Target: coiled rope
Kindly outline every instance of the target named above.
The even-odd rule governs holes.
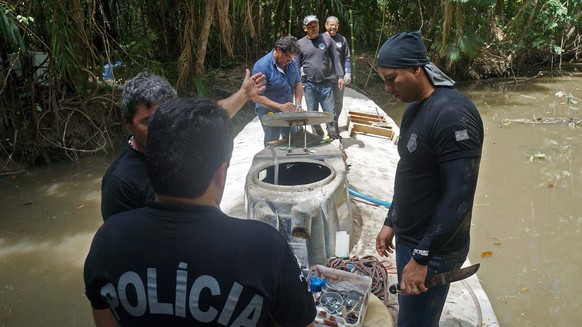
[[[328,260],[327,266],[335,269],[342,270],[370,277],[372,279],[371,292],[379,298],[386,304],[388,299],[388,291],[389,287],[388,282],[388,273],[396,273],[396,268],[387,262],[381,262],[375,257],[370,255],[359,258],[355,257],[344,259],[333,257]]]

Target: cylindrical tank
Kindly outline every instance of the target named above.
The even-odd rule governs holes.
[[[256,154],[246,179],[245,198],[247,218],[264,221],[274,227],[287,238],[301,264],[307,267],[316,264],[326,265],[328,258],[334,256],[336,232],[342,230],[351,234],[352,220],[349,204],[349,199],[346,174],[346,167],[341,150],[334,144],[324,144],[305,151],[301,149],[290,151],[279,148],[274,150],[267,148]]]

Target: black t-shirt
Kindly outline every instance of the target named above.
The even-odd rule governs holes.
[[[314,39],[310,39],[306,36],[302,38],[298,41],[300,46],[300,52],[295,58],[298,66],[303,68],[306,80],[315,83],[330,82],[339,78],[343,78],[344,74],[333,40],[327,34],[320,34]]]
[[[341,64],[344,75],[350,73],[351,75],[351,53],[348,44],[347,39],[342,35],[338,33],[334,36],[329,35],[329,33],[325,33],[332,39],[335,44],[339,60]]]
[[[259,221],[230,218],[215,207],[166,204],[150,201],[146,207],[118,214],[108,219],[96,234],[86,261],[84,271],[86,294],[95,310],[110,308],[122,326],[268,326],[270,315],[282,326],[305,326],[313,321],[315,316],[315,305],[291,248],[282,236],[270,226]]]
[[[430,97],[418,104],[414,103],[409,106],[403,115],[398,146],[400,158],[396,172],[393,205],[388,213],[387,224],[393,226],[399,239],[415,248],[425,236],[431,225],[436,208],[444,193],[440,171],[440,164],[451,160],[467,158],[480,158],[484,134],[482,121],[478,111],[472,102],[457,89],[441,87],[436,89]],[[466,245],[469,240],[469,228],[460,228],[446,232],[451,234],[444,238],[449,240],[441,249],[430,249],[431,253],[435,250],[447,251],[456,250]],[[471,218],[471,209],[459,223],[459,226],[468,226]]]
[[[128,145],[109,167],[102,179],[102,196],[101,205],[102,217],[105,220],[117,213],[144,207],[148,200],[154,200],[155,194],[147,173],[145,159],[145,155],[133,149]]]

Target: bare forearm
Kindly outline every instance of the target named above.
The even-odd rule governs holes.
[[[281,107],[283,105],[279,103],[272,100],[265,96],[261,95],[254,97],[253,101],[263,107],[276,110],[281,111]]]
[[[304,92],[303,88],[302,83],[296,83],[294,88],[295,94],[295,104],[299,106],[301,105]]]
[[[226,110],[231,118],[238,112],[241,108],[249,99],[246,94],[246,92],[241,88],[226,99],[218,100],[217,103]]]

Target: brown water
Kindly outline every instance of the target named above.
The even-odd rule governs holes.
[[[482,263],[479,276],[496,312],[501,326],[581,326],[582,288],[577,279],[582,268],[582,253],[578,247],[582,237],[582,126],[570,126],[566,124],[538,125],[524,124],[503,125],[502,118],[564,117],[582,117],[582,75],[573,76],[557,78],[538,78],[520,86],[502,85],[484,87],[476,86],[468,91],[483,115],[486,133],[474,214],[470,260]],[[572,102],[558,92],[577,97]],[[491,251],[491,257],[481,257],[482,252]]]
[[[84,295],[82,272],[84,261],[93,235],[101,223],[100,210],[100,189],[101,177],[111,159],[107,158],[92,157],[75,164],[53,164],[36,168],[24,174],[0,178],[0,326],[90,326],[92,322],[90,307]]]
[[[474,216],[470,261],[482,263],[478,275],[493,305],[501,326],[580,326],[582,294],[577,278],[582,268],[582,253],[578,247],[582,235],[582,126],[554,125],[502,124],[502,119],[564,116],[582,117],[582,74],[557,78],[540,77],[517,85],[511,82],[461,84],[460,88],[474,100],[484,119],[486,135]],[[92,326],[89,302],[85,299],[82,278],[82,267],[92,236],[101,223],[99,206],[101,177],[112,158],[108,155],[86,158],[75,164],[67,163],[38,167],[22,175],[0,177],[0,326]],[[385,99],[376,100],[399,123],[404,105],[395,102],[387,95]],[[579,98],[578,103],[568,103],[566,96],[558,97],[557,91]],[[489,257],[479,256],[486,251],[492,251]]]

